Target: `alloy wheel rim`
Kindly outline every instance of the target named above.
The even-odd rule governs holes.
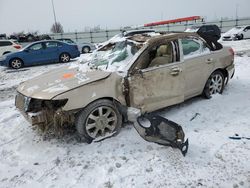
[[[86,53],[90,52],[88,51],[90,50],[86,47],[82,50]]]
[[[210,95],[217,94],[215,93],[220,93],[222,89],[223,85],[223,79],[221,75],[217,74],[215,75],[211,78],[210,86],[209,84],[209,89]]]
[[[11,62],[13,63],[11,63],[13,68],[20,68],[21,66],[21,61],[17,59],[16,59]]]
[[[115,130],[117,123],[117,116],[115,112],[111,107],[105,106],[100,106],[92,111],[89,115],[86,122],[86,131],[87,133],[91,138],[104,137],[106,134],[111,133]]]
[[[63,54],[61,57],[61,59],[64,63],[65,62],[69,61],[69,56],[67,54]]]

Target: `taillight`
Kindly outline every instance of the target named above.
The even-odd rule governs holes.
[[[13,47],[17,49],[21,49],[23,47],[20,45],[13,45]]]
[[[234,50],[231,48],[230,47],[229,51],[232,56],[236,55],[235,54]]]

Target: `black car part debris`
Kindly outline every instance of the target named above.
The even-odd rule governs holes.
[[[141,137],[147,141],[152,142],[154,142],[158,144],[180,149],[181,153],[182,152],[183,156],[185,156],[188,150],[189,142],[188,144],[188,139],[184,142],[185,135],[181,126],[174,122],[162,117],[158,115],[148,114],[143,115],[137,118],[137,121],[134,122],[134,126],[137,131]]]
[[[196,118],[196,117],[200,115],[200,113],[195,113],[195,115],[189,120],[192,121]]]
[[[235,136],[228,137],[230,138],[228,139],[239,140],[243,139],[250,140],[250,137],[243,137],[239,136],[236,132]]]

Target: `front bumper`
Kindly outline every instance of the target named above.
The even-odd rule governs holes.
[[[36,99],[32,99],[23,95],[19,92],[16,96],[15,101],[15,105],[16,107],[30,124],[33,125],[37,125],[42,130],[48,130],[48,128],[52,126],[57,127],[62,127],[62,125],[66,124],[70,124],[70,125],[74,123],[74,114],[75,113],[71,112],[62,111],[61,108],[54,109],[50,109],[45,107],[39,108],[34,107],[34,104],[31,104]],[[33,106],[34,109],[30,110],[30,106]]]
[[[43,111],[39,111],[35,113],[28,113],[27,111],[29,104],[31,100],[31,98],[29,98],[19,93],[16,96],[15,101],[15,105],[16,107],[21,113],[30,124],[34,125],[44,123],[48,118],[46,117],[46,113]]]
[[[0,66],[7,66],[7,64],[6,60],[0,60]]]

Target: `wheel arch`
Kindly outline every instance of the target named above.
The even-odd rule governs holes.
[[[5,53],[4,51],[2,55],[4,55],[12,52],[10,51],[5,51]]]
[[[115,106],[121,114],[123,119],[123,121],[127,121],[128,120],[127,115],[127,108],[124,104],[123,106],[122,103],[116,99],[112,97],[102,97],[98,98],[89,102],[88,104],[83,107],[79,109],[78,113],[83,109],[90,105],[91,104],[99,100],[103,100],[104,99],[109,100],[113,102]]]
[[[229,79],[229,74],[227,70],[222,68],[217,68],[219,69],[214,70],[212,74],[216,71],[220,71],[223,75],[225,80],[225,84],[227,84]]]

